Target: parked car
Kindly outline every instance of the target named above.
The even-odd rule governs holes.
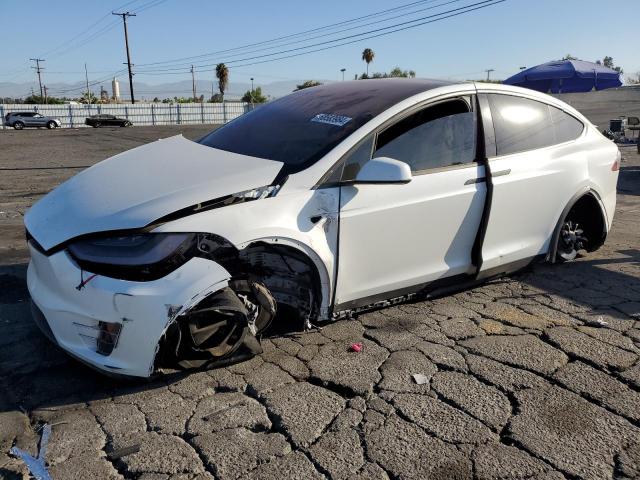
[[[582,114],[558,99],[530,90],[486,83],[452,83],[414,79],[385,79],[328,84],[298,91],[244,115],[193,143],[178,135],[121,153],[80,173],[41,199],[25,215],[31,258],[27,276],[36,321],[55,342],[77,358],[107,373],[147,377],[160,365],[199,366],[258,351],[257,337],[274,321],[290,330],[417,298],[427,298],[463,288],[514,271],[535,261],[565,262],[603,245],[614,216],[620,153]]]
[[[45,116],[36,112],[12,112],[5,115],[5,120],[4,125],[12,127],[17,130],[20,130],[26,127],[46,127],[49,129],[57,128],[63,126],[60,120],[56,118]]]
[[[111,115],[105,114],[100,114],[87,117],[85,120],[85,124],[96,128],[103,126],[111,126],[128,127],[134,125],[131,121]]]

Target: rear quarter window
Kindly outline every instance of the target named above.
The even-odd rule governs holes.
[[[555,107],[549,106],[554,127],[554,131],[556,139],[556,143],[563,143],[577,139],[582,133],[584,129],[584,124],[574,117]]]
[[[488,94],[494,125],[497,150],[499,156],[541,148],[557,144],[550,110],[548,105],[540,102],[520,97],[498,94]]]

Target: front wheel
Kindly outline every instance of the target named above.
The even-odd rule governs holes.
[[[57,127],[56,123],[52,121],[49,121],[46,125],[48,129],[53,129]]]
[[[95,122],[93,126],[95,128],[99,128],[101,125],[101,123],[99,122]]]
[[[18,130],[22,130],[24,127],[24,123],[19,121],[18,121],[14,123],[14,129]]]
[[[588,240],[584,235],[584,232],[577,222],[568,217],[564,222],[561,228],[558,240],[556,252],[556,260],[559,262],[568,262],[573,260],[577,257],[578,251],[586,247]]]

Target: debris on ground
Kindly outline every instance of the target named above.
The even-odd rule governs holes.
[[[422,374],[417,373],[412,375],[413,378],[416,384],[421,385],[429,383],[429,377]]]
[[[38,456],[34,457],[28,453],[14,446],[11,448],[10,453],[22,460],[35,480],[52,480],[46,467],[45,459],[47,447],[51,431],[51,425],[45,424],[42,428],[42,434]]]
[[[349,350],[349,351],[353,352],[357,352],[356,353],[361,351],[363,347],[362,343],[354,343],[350,345]]]
[[[131,454],[139,452],[141,444],[135,444],[133,445],[113,450],[106,455],[111,460],[115,460]]]

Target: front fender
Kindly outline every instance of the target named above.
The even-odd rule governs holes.
[[[330,305],[335,282],[335,272],[337,252],[338,218],[338,187],[308,191],[299,191],[270,198],[241,203],[193,214],[158,226],[154,232],[196,232],[211,233],[225,238],[237,248],[241,250],[256,242],[286,245],[302,252],[312,260],[320,276],[322,291],[321,311],[327,312]]]

